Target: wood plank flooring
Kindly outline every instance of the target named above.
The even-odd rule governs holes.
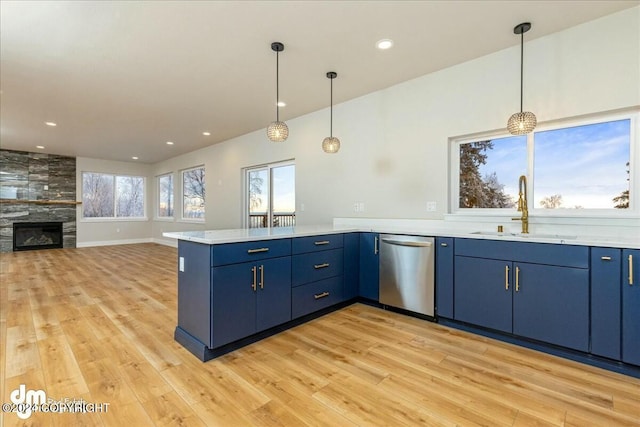
[[[29,389],[43,389],[51,399],[83,399],[88,402],[110,404],[106,413],[34,414],[23,422],[14,413],[3,414],[2,425],[67,426],[345,426],[640,426],[640,380],[360,304],[356,304],[206,363],[200,362],[172,339],[176,320],[176,249],[152,244],[8,253],[0,255],[0,402],[10,402],[9,393],[23,383]]]

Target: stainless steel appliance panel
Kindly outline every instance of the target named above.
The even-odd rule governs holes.
[[[379,301],[383,304],[434,317],[434,257],[435,253],[434,238],[430,237],[381,234],[380,239],[380,264],[379,287]]]

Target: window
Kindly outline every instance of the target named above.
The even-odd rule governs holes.
[[[145,217],[144,194],[144,177],[128,176],[119,176],[100,173],[82,172],[83,218],[141,218]]]
[[[291,162],[282,162],[245,169],[245,175],[246,189],[245,193],[246,207],[244,220],[247,227],[252,228],[295,226],[295,165]]]
[[[563,214],[584,215],[586,211],[592,212],[603,211],[612,214],[630,209],[634,204],[631,181],[633,163],[631,159],[632,147],[637,136],[634,131],[637,114],[622,115],[610,116],[588,121],[568,122],[553,126],[541,126],[531,134],[520,136],[492,135],[483,138],[461,139],[452,143],[452,158],[456,160],[452,166],[453,211],[457,213],[491,209],[515,209],[518,196],[518,179],[521,174],[528,178],[528,198],[529,208],[541,213],[562,209]]]
[[[205,171],[204,166],[200,166],[182,171],[182,219],[204,220],[205,216]]]
[[[173,174],[167,174],[158,177],[158,205],[157,216],[160,218],[173,218],[174,214]]]

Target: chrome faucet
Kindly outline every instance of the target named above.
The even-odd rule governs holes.
[[[517,211],[522,213],[521,217],[516,218],[512,218],[512,220],[521,221],[522,223],[522,234],[529,234],[529,226],[528,205],[527,198],[527,181],[525,175],[521,175],[519,178],[519,195],[517,205]]]

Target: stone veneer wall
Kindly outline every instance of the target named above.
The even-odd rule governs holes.
[[[0,199],[76,201],[76,158],[49,154],[35,153],[7,150],[0,150]],[[19,203],[0,203],[0,252],[11,252],[13,247],[13,222],[38,222],[61,221],[63,225],[63,248],[76,248],[76,205]]]

